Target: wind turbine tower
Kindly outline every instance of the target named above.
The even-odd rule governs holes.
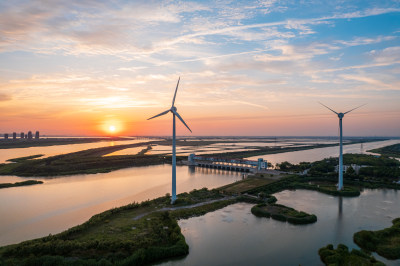
[[[354,110],[359,108],[365,105],[365,104],[352,109],[344,113],[339,113],[335,111],[327,106],[321,103],[319,103],[337,115],[339,119],[339,129],[340,133],[339,140],[339,167],[338,171],[339,175],[338,179],[338,190],[342,190],[343,186],[343,153],[342,128],[342,120],[345,114],[349,113]]]
[[[176,87],[175,93],[173,99],[171,108],[163,112],[148,119],[146,120],[149,120],[157,117],[162,116],[170,112],[172,113],[173,117],[173,125],[172,152],[172,192],[171,205],[172,203],[173,205],[176,200],[176,147],[176,126],[175,117],[178,117],[181,122],[185,125],[190,132],[192,132],[191,130],[179,114],[178,115],[177,109],[174,105],[180,79],[180,76],[179,78]]]

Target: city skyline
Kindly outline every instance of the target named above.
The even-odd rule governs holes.
[[[337,119],[318,103],[320,101],[339,112],[367,103],[365,107],[346,116],[344,136],[400,136],[400,3],[396,1],[307,1],[297,4],[287,1],[194,1],[190,2],[164,1],[87,1],[62,2],[22,1],[0,3],[0,83],[1,133],[21,132],[33,127],[47,135],[170,135],[172,130],[168,117],[151,124],[145,119],[164,110],[158,106],[170,105],[171,90],[181,75],[180,91],[177,108],[189,122],[194,135],[287,136],[336,136],[338,129]],[[177,125],[177,135],[188,135],[182,125]]]

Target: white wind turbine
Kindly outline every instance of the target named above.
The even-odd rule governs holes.
[[[175,100],[179,84],[180,78],[179,76],[179,78],[176,87],[175,93],[173,99],[171,108],[163,112],[148,119],[146,120],[149,120],[166,114],[169,112],[171,112],[173,116],[173,133],[172,154],[172,192],[171,205],[172,203],[173,205],[176,200],[176,126],[175,117],[177,116],[183,124],[187,127],[190,132],[192,132],[191,130],[179,114],[178,115],[177,109],[174,105]]]
[[[339,167],[338,171],[339,173],[338,190],[342,190],[343,186],[343,152],[342,133],[342,120],[345,114],[349,113],[354,110],[359,108],[365,105],[365,104],[362,105],[352,109],[344,113],[339,113],[333,110],[327,106],[319,102],[322,105],[327,108],[331,111],[335,113],[339,118],[339,126],[340,134],[339,141],[340,145],[339,152]]]

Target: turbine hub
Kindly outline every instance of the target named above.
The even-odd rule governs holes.
[[[341,120],[344,116],[344,114],[343,113],[339,113],[338,116]]]
[[[171,106],[171,110],[177,111],[177,109],[174,105],[172,108]]]

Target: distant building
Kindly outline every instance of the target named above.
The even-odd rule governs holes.
[[[21,132],[20,134],[20,138],[23,139],[25,138],[25,136],[24,132]]]
[[[8,140],[9,135],[6,133],[4,135],[4,139],[7,140]]]
[[[348,171],[347,170],[351,167],[353,168],[356,174],[359,174],[359,170],[363,167],[367,167],[364,165],[350,164],[352,165],[343,165],[343,171],[344,173]],[[338,172],[339,170],[339,165],[336,165],[335,170],[335,172]]]
[[[17,136],[17,133],[15,132],[13,132],[13,140],[16,140]]]
[[[35,135],[35,139],[39,139],[39,131],[36,131]]]
[[[32,137],[32,132],[30,130],[28,133],[28,139],[32,139],[33,135]]]

